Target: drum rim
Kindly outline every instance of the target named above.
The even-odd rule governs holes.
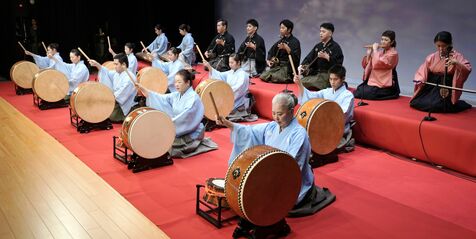
[[[25,89],[32,89],[33,87],[33,80],[35,76],[41,69],[34,63],[30,61],[26,60],[21,60],[16,62],[11,66],[10,71],[10,78],[14,84]],[[31,86],[23,86],[18,83],[13,76],[13,72],[17,69],[18,65],[23,64],[25,63],[30,64],[36,68],[34,69],[39,69],[34,73],[33,74],[33,78],[32,76],[31,82],[29,82]]]

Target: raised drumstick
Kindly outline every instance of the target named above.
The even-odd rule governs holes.
[[[107,36],[108,46],[110,49],[111,47],[111,45],[109,36]]]
[[[212,92],[209,92],[211,99],[215,112],[217,116],[218,118],[219,116],[219,114],[218,109],[215,102]]]
[[[198,44],[195,43],[195,44],[200,55],[202,59],[202,62],[205,62],[205,59],[198,45]]]
[[[298,75],[297,74],[294,64],[291,54],[288,55],[289,59],[289,62],[290,60],[292,70],[294,75]]]
[[[47,52],[47,47],[46,47],[44,42],[43,41],[41,42],[44,48],[45,52]]]
[[[20,42],[19,40],[18,43],[23,50],[26,51],[27,51],[24,47]]]
[[[145,46],[143,42],[141,40],[140,42],[142,46],[144,50],[145,49],[146,52],[149,53],[150,53],[148,50]]]
[[[90,61],[90,58],[84,53],[80,47],[78,47],[78,50],[85,56],[88,61]]]

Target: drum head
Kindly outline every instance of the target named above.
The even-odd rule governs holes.
[[[107,68],[107,69],[111,71],[111,70],[115,70],[115,66],[114,61],[107,61],[105,62],[101,65]]]
[[[220,188],[224,188],[225,184],[225,180],[223,179],[213,179],[212,182],[213,185],[218,187]]]
[[[168,81],[167,76],[161,69],[153,67],[145,67],[140,70],[137,75],[137,79],[139,83],[147,89],[153,91],[157,93],[163,94],[167,91],[168,87]]]
[[[237,214],[242,216],[254,224],[261,226],[266,226],[271,225],[284,218],[296,203],[301,186],[301,173],[299,167],[293,157],[286,153],[269,146],[264,146],[266,151],[253,155],[251,151],[260,146],[256,146],[246,151],[236,158],[228,170],[225,185],[225,192],[227,200],[231,207]],[[249,160],[249,164],[244,163],[250,155],[253,159]]]
[[[32,87],[32,83],[36,73],[38,73],[39,69],[37,65],[31,62],[27,61],[19,61],[12,66],[10,70],[10,77],[15,83],[17,85],[25,89],[31,89]]]
[[[339,144],[344,132],[344,115],[340,106],[336,103],[332,101],[321,99],[311,99],[301,106],[296,115],[299,123],[306,129],[309,136],[312,150],[318,154],[323,155],[331,153]]]
[[[216,120],[216,115],[215,111],[210,95],[212,92],[220,116],[224,116],[225,117],[229,115],[233,109],[234,105],[234,94],[232,89],[226,82],[219,80],[214,80],[206,82],[204,88],[198,91],[205,109],[205,114],[204,112],[205,117],[211,120]],[[199,86],[196,87],[199,88]]]
[[[133,151],[143,158],[148,158],[150,159],[159,157],[166,153],[171,147],[174,141],[176,133],[175,130],[175,126],[170,117],[166,114],[158,110],[149,110],[139,114],[132,122],[128,132],[130,145]]]
[[[101,122],[105,120],[110,116],[113,111],[115,104],[115,98],[112,91],[106,86],[98,82],[91,82],[85,82],[80,84],[74,91],[71,98],[71,105],[74,110],[79,117],[85,121],[91,123],[97,123]]]
[[[37,94],[39,98],[48,102],[56,102],[63,99],[67,95],[69,88],[69,83],[67,77],[61,72],[56,70],[50,69],[45,69],[47,70],[42,70],[36,74],[33,83],[33,91]]]

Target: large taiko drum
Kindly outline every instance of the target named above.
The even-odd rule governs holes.
[[[72,115],[77,115],[83,120],[90,123],[97,123],[101,122],[105,120],[110,116],[113,111],[115,104],[115,98],[113,93],[108,87],[101,83],[92,81],[87,81],[89,82],[84,82],[78,85],[78,87],[72,92],[70,100],[70,104],[72,112]]]
[[[115,70],[115,66],[114,61],[107,61],[105,62],[101,65],[107,68],[107,69],[111,71],[111,70]]]
[[[120,136],[126,147],[130,149],[138,155],[142,157],[151,159],[159,157],[165,154],[171,147],[174,141],[176,133],[174,124],[171,119],[166,113],[147,107],[141,107],[130,112],[125,119],[122,125]]]
[[[229,115],[233,109],[234,105],[234,94],[232,89],[226,82],[219,80],[211,79],[207,79],[207,80],[200,82],[197,86],[195,90],[200,97],[205,109],[205,117],[211,120],[216,120],[216,115],[215,110],[210,96],[210,92],[212,93],[220,116],[224,116],[225,117]]]
[[[244,151],[234,159],[233,163],[228,168],[225,180],[225,191],[226,199],[230,207],[241,217],[246,219],[256,225],[263,226],[271,225],[283,219],[293,207],[297,200],[301,186],[301,173],[298,164],[292,156],[285,152],[270,146],[264,145],[259,145],[250,148]]]
[[[35,94],[41,99],[48,102],[56,102],[63,99],[67,95],[69,88],[69,83],[67,77],[61,72],[57,70],[51,69],[45,69],[39,71],[35,76],[32,84],[32,88]]]
[[[168,81],[167,76],[161,69],[154,67],[143,67],[137,74],[137,81],[142,84],[141,85],[147,89],[158,93],[163,94],[167,91],[168,87]]]
[[[34,78],[36,73],[38,73],[39,69],[37,65],[31,62],[27,61],[20,61],[18,62],[17,62],[11,67],[10,72],[10,77],[16,85],[25,89],[31,89],[32,87],[33,78]]]
[[[317,154],[324,155],[332,152],[339,144],[344,132],[344,115],[340,106],[335,102],[324,99],[316,98],[308,101],[301,106],[296,113],[296,117],[299,123],[306,129],[309,136],[312,150]]]

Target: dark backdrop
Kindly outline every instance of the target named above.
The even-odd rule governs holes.
[[[4,43],[0,67],[0,75],[9,79],[9,69],[17,61],[26,58],[16,41],[24,42],[26,48],[31,49],[29,45],[30,38],[29,33],[32,17],[38,21],[38,42],[44,41],[46,45],[52,42],[60,43],[60,53],[65,61],[69,62],[69,50],[79,46],[91,57],[100,61],[112,59],[111,55],[107,53],[107,44],[106,35],[110,36],[113,49],[117,52],[121,52],[125,42],[134,42],[136,46],[136,52],[141,49],[139,41],[143,41],[146,46],[155,39],[154,27],[158,22],[165,27],[165,32],[173,47],[179,45],[182,38],[178,31],[178,26],[183,23],[189,24],[196,43],[204,49],[216,33],[215,1],[203,1],[187,2],[180,6],[176,3],[173,7],[166,5],[167,1],[156,1],[138,0],[132,1],[127,5],[123,5],[120,1],[80,0],[33,0],[34,4],[31,4],[31,0],[7,0],[0,9],[1,30]],[[46,55],[41,46],[38,50],[39,55]],[[198,8],[210,10],[203,12],[197,12]],[[25,40],[24,28],[28,35]],[[100,27],[104,34],[99,34]]]

